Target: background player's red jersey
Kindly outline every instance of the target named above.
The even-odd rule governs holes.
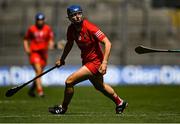
[[[46,50],[48,49],[48,42],[52,39],[53,41],[54,36],[52,30],[49,26],[45,24],[42,28],[43,29],[38,29],[36,25],[34,25],[30,26],[27,32],[26,31],[25,39],[29,40],[30,42],[30,49],[31,51]]]
[[[101,41],[106,37],[103,32],[101,32],[99,28],[95,25],[88,21],[89,20],[84,19],[82,23],[82,27],[80,32],[77,32],[73,24],[72,24],[68,27],[67,36],[67,41],[70,42],[74,41],[75,40],[77,44],[81,51],[81,58],[83,59],[83,63],[90,62],[98,59],[98,60],[102,61],[103,59],[103,54],[101,49],[100,44],[99,42]]]

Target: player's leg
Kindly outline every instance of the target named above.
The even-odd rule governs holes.
[[[41,78],[37,78],[35,82],[36,84],[36,89],[39,96],[44,96],[44,94],[42,84]],[[37,63],[33,64],[33,67],[35,71],[37,77],[39,75],[43,72],[43,67],[40,63]]]
[[[114,101],[116,105],[119,105],[120,104],[122,100],[121,100],[113,89],[110,85],[104,83],[103,76],[104,75],[98,74],[96,75],[95,75],[89,78],[89,79],[96,89],[100,91],[106,96],[108,97]]]
[[[43,74],[43,70],[46,65],[48,56],[47,51],[48,50],[44,50],[40,51],[37,51],[32,53],[31,56],[31,63],[35,71],[36,75],[37,76],[41,74],[42,72]],[[44,95],[42,84],[42,82],[41,78],[37,78],[35,82],[36,84],[36,89],[39,96],[43,97]]]
[[[34,62],[35,64],[37,60],[40,60],[36,58],[38,57],[39,59],[37,52],[31,52],[30,56],[29,57],[30,64],[31,64],[34,70],[35,70],[34,67]],[[35,95],[36,85],[36,81],[34,81],[31,86],[28,92],[28,95],[32,97],[33,97],[37,96]],[[35,71],[35,73],[36,73],[36,72]]]
[[[73,88],[75,84],[76,84],[87,79],[88,79],[89,76],[92,75],[90,71],[85,67],[87,66],[84,66],[82,67],[78,70],[72,74],[66,79],[65,83],[66,85],[64,93],[64,98],[62,106],[63,107],[67,108],[67,107],[69,104],[74,93],[74,88]]]
[[[78,70],[72,74],[66,79],[65,84],[64,97],[62,104],[62,106],[58,106],[52,107],[49,108],[49,112],[53,113],[54,114],[63,114],[65,113],[72,98],[74,93],[74,85],[75,85],[80,82],[85,80],[88,79],[89,76],[93,74],[88,70],[86,66],[84,66],[82,67]]]
[[[116,108],[119,106],[121,106],[121,108],[123,104],[123,109],[123,110],[122,110],[118,112],[116,109],[116,113],[121,113],[122,113],[124,109],[125,108],[127,103],[121,99],[110,85],[104,83],[103,76],[103,75],[99,73],[100,74],[97,74],[93,76],[92,75],[89,79],[96,89],[103,93],[103,94],[109,98],[116,104]]]

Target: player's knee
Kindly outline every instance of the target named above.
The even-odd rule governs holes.
[[[71,76],[67,78],[65,82],[65,83],[67,87],[72,87],[74,83],[74,81],[72,77]]]
[[[71,83],[69,83],[65,82],[66,87],[69,88],[73,87],[74,85]]]
[[[73,83],[73,78],[74,77],[70,76],[66,79],[66,83],[69,84]]]
[[[40,75],[43,71],[41,69],[37,69],[36,72],[37,75]]]

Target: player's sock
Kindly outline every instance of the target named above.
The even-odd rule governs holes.
[[[67,104],[63,103],[61,107],[65,110],[67,110],[68,106]]]
[[[43,90],[44,89],[41,88],[37,89],[37,91],[39,96],[43,96],[44,95]]]
[[[119,96],[114,96],[114,100],[117,106],[118,106],[122,105],[123,101]]]

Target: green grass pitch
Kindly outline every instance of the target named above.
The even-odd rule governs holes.
[[[114,103],[92,87],[84,87],[76,86],[74,95],[72,101],[66,114],[64,115],[53,115],[48,112],[48,107],[57,104],[61,102],[63,97],[64,87],[45,87],[45,91],[46,95],[45,98],[30,98],[27,94],[28,87],[23,89],[13,96],[7,99],[4,95],[6,90],[11,87],[0,87],[0,123],[34,123],[32,122],[40,123],[38,122],[45,123],[68,123],[66,122],[73,123],[117,123],[126,122],[130,123],[134,122],[141,123],[156,123],[154,122],[163,123],[180,123],[180,85],[165,85],[147,86],[143,85],[141,86],[118,86],[114,87],[115,91],[124,99],[128,101],[129,105],[122,115],[115,114],[115,107]]]

